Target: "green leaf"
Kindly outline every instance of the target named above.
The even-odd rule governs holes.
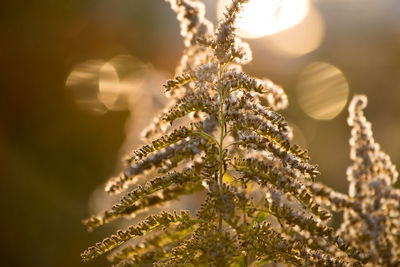
[[[267,219],[268,213],[266,212],[260,212],[255,219],[256,222],[260,223],[264,221],[265,221],[266,217]]]
[[[241,256],[235,257],[234,258],[235,262],[230,265],[230,267],[246,267],[245,258],[242,254]]]

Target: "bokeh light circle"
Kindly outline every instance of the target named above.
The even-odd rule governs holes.
[[[349,85],[343,73],[336,67],[330,64],[322,62],[314,62],[304,68],[300,75],[296,89],[297,93],[297,99],[300,106],[305,113],[316,120],[330,120],[336,117],[344,108],[347,102],[349,93]]]
[[[74,66],[66,81],[66,88],[72,92],[78,106],[83,109],[99,114],[103,114],[110,110],[115,111],[125,110],[129,108],[131,100],[143,93],[143,77],[147,75],[151,72],[150,66],[129,55],[118,55],[107,61],[101,59],[89,60],[78,64]]]
[[[98,99],[99,75],[99,71],[105,63],[105,61],[101,59],[93,59],[81,63],[74,66],[73,70],[71,71],[66,80],[66,88],[71,92],[74,97],[78,107],[91,112],[99,114],[104,114],[107,110],[103,103]]]
[[[117,71],[113,65],[108,62],[103,64],[99,71],[99,78],[98,97],[101,102],[109,109],[113,109],[114,105],[118,99],[121,93],[121,90],[119,82],[119,77]]]

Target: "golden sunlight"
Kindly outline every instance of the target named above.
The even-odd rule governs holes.
[[[307,16],[298,24],[288,29],[267,37],[265,41],[268,48],[269,49],[277,54],[287,57],[296,57],[304,55],[315,50],[320,46],[324,39],[325,33],[325,24],[321,14],[317,8],[311,5]]]
[[[246,4],[244,5],[244,9],[239,18],[237,24],[239,30],[238,35],[244,38],[257,38],[277,33],[293,26],[301,22],[306,16],[308,12],[310,4],[309,0],[251,0]],[[217,3],[217,15],[219,19],[221,19],[224,11],[224,6],[232,0],[219,0]]]

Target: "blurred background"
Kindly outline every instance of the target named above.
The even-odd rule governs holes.
[[[140,145],[138,134],[151,120],[154,113],[166,103],[161,84],[173,75],[183,48],[175,15],[163,0],[96,0],[80,1],[74,0],[46,1],[10,1],[0,4],[1,89],[0,94],[0,198],[1,210],[0,266],[108,266],[104,256],[88,264],[81,263],[79,253],[115,230],[115,225],[106,226],[89,233],[80,222],[90,214],[111,205],[112,200],[103,196],[102,188],[106,180],[118,171],[122,154]],[[346,122],[348,100],[356,93],[368,94],[369,102],[366,113],[373,126],[375,138],[398,166],[400,161],[400,4],[398,0],[309,1],[305,0],[251,0],[238,23],[240,34],[252,46],[254,61],[244,68],[251,75],[269,79],[283,86],[289,97],[289,108],[282,113],[294,128],[295,142],[308,149],[313,163],[319,164],[321,173],[320,180],[342,192],[347,191],[346,168],[350,163],[348,141],[350,134]],[[225,1],[205,0],[207,7],[206,17],[215,23],[218,19]]]

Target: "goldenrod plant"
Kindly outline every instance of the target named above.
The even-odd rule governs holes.
[[[355,95],[349,106],[349,112],[348,123],[351,128],[350,149],[350,157],[353,163],[347,170],[347,178],[349,182],[348,196],[341,194],[321,184],[316,183],[312,184],[312,190],[323,203],[329,206],[335,211],[343,211],[343,223],[337,232],[352,246],[362,251],[367,255],[370,266],[400,266],[400,190],[393,187],[397,180],[398,173],[389,156],[382,151],[379,144],[374,141],[371,125],[364,115],[363,110],[367,104],[367,97],[363,95]]]
[[[157,117],[151,127],[143,133],[149,143],[132,152],[126,160],[126,168],[120,175],[109,180],[105,190],[111,194],[118,194],[130,190],[110,209],[84,221],[90,230],[117,218],[133,215],[147,209],[195,192],[205,191],[204,202],[197,211],[163,212],[149,216],[142,222],[119,231],[84,251],[80,256],[86,262],[118,247],[109,258],[117,266],[247,266],[272,262],[280,262],[288,265],[301,266],[399,266],[400,248],[399,191],[392,187],[397,178],[397,173],[389,158],[373,140],[371,129],[362,112],[366,104],[366,97],[356,96],[350,105],[349,124],[352,128],[351,149],[352,166],[348,169],[349,195],[339,193],[320,183],[314,182],[319,173],[317,165],[311,163],[307,151],[292,143],[292,131],[279,111],[288,105],[287,97],[282,89],[269,80],[253,78],[242,71],[242,65],[251,61],[252,55],[248,45],[236,36],[235,21],[246,0],[234,0],[226,8],[223,18],[214,31],[212,23],[205,19],[203,3],[193,0],[166,0],[177,14],[185,47],[176,78],[166,81],[164,87],[171,100],[170,106]],[[344,210],[344,221],[342,227],[335,229],[329,225],[332,212]],[[151,170],[157,170],[159,177],[149,180],[142,186],[136,185],[139,177],[147,174]]]

